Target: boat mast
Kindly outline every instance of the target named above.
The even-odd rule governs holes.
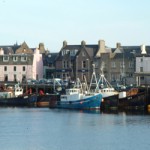
[[[90,83],[88,92],[90,92],[92,85],[95,86],[95,90],[97,90],[97,88],[96,88],[98,84],[96,75],[95,70],[95,64],[93,64],[93,71]]]
[[[99,87],[97,87],[98,89],[101,84],[101,88],[104,88],[104,84],[107,88],[109,88],[107,87],[112,88],[112,86],[105,77],[104,74],[103,70],[104,66],[104,62],[101,63],[100,72],[100,78],[99,78],[97,86]]]

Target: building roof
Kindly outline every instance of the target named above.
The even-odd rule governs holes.
[[[58,53],[50,53],[46,55],[44,53],[43,56],[43,65],[45,66],[49,66],[49,64],[54,64],[55,62],[56,56],[57,58]]]

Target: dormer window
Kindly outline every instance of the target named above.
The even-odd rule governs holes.
[[[27,56],[21,56],[21,61],[27,61]]]
[[[63,56],[69,53],[69,52],[68,48],[67,50],[62,50],[62,56]]]
[[[9,61],[9,56],[3,56],[3,61],[5,62]]]
[[[62,52],[62,56],[64,56],[64,49]]]
[[[13,61],[16,61],[14,62],[18,61],[18,57],[16,56],[14,56],[13,59]]]
[[[78,51],[77,49],[72,49],[74,50],[70,50],[70,56],[75,56]]]

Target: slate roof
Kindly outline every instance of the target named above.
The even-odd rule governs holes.
[[[141,46],[121,46],[120,50],[123,52],[124,52],[124,57],[127,58],[131,58],[135,55],[138,56],[136,55],[141,55]],[[122,58],[123,57],[123,53],[116,53],[114,57],[115,58]],[[150,46],[146,46],[145,48],[147,52],[147,54],[150,54]],[[117,48],[112,48],[112,52],[114,52],[116,49]]]
[[[33,53],[34,49],[30,49],[26,43],[27,42],[24,42],[20,45],[17,44],[17,43],[13,45],[3,45],[1,46],[0,44],[0,49],[1,47],[4,51],[4,54],[14,54],[20,52],[18,53],[22,53],[25,48],[27,51],[27,52],[32,53]]]
[[[68,57],[72,59],[71,60],[75,59],[75,57],[79,54],[83,47],[84,49],[85,47],[86,52],[87,50],[88,55],[93,57],[94,56],[96,55],[98,49],[98,45],[83,45],[85,46],[81,45],[67,45],[61,49],[58,55],[57,60],[62,60],[63,57],[64,60],[64,57]],[[61,50],[67,50],[71,51],[72,50],[76,50],[74,49],[78,50],[78,51],[75,56],[70,56],[69,53],[62,57],[61,52],[63,51]]]
[[[58,54],[59,53],[51,53],[47,55],[43,54],[43,64],[44,66],[48,66],[50,64],[54,64],[56,58]]]
[[[17,49],[21,46],[19,45],[15,45],[17,44],[13,45],[9,45],[1,46],[0,47],[1,48],[4,50],[4,54],[14,54],[16,50]]]

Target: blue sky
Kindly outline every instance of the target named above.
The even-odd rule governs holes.
[[[106,45],[110,47],[116,47],[116,43],[119,42],[124,46],[141,45],[141,44],[150,45],[150,10],[149,8],[150,4],[150,0],[73,0],[75,1],[67,0],[0,0],[0,45],[11,45],[16,43],[20,44],[26,41],[29,47],[38,47],[39,42],[43,42],[45,44],[45,48],[50,50],[52,52],[57,52],[61,49],[63,41],[66,40],[68,44],[80,44],[83,39],[88,44],[97,44],[100,39],[105,40]]]

